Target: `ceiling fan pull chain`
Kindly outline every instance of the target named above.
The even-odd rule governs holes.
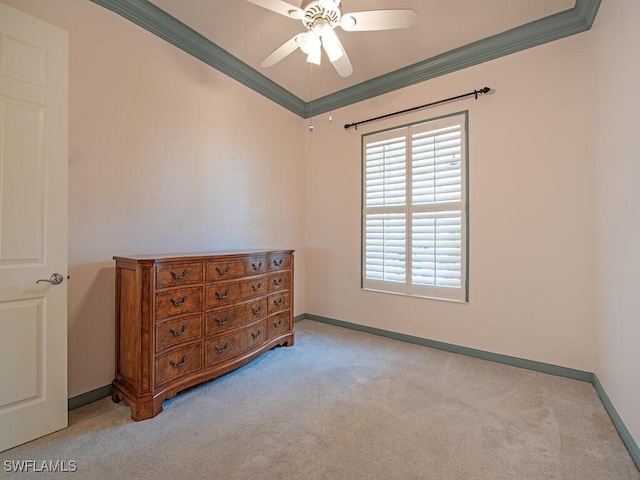
[[[332,68],[329,68],[329,121],[331,124],[332,120]]]
[[[314,130],[313,121],[313,63],[310,63],[310,97],[311,95],[310,104],[310,123],[308,129],[308,130],[311,134]]]

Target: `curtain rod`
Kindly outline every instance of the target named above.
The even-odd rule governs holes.
[[[365,120],[344,125],[345,130],[355,126],[356,130],[359,125],[367,123],[389,117],[402,114],[409,112],[444,103],[460,99],[471,96],[475,96],[476,101],[479,94],[486,94],[492,90],[488,87],[481,88],[482,89],[456,96],[434,102],[418,106],[384,115]]]

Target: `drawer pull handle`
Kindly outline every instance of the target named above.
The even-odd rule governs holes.
[[[170,271],[171,276],[175,279],[173,280],[182,280],[186,278],[189,273],[189,269],[184,269],[182,274],[180,275],[179,275],[173,270]]]
[[[188,356],[189,355],[185,354],[182,359],[179,363],[176,363],[175,360],[171,359],[169,363],[175,368],[179,368],[183,367],[185,362],[188,358]]]
[[[258,315],[261,311],[262,305],[259,305],[257,308],[251,307],[251,309],[254,315]]]
[[[274,304],[276,307],[281,305],[283,303],[284,299],[285,298],[280,298],[276,300],[274,300]]]
[[[262,286],[262,282],[261,282],[257,285],[253,285],[252,283],[252,290],[256,292],[260,290]]]
[[[178,307],[184,305],[184,304],[188,298],[188,295],[184,295],[182,299],[182,301],[175,301],[177,300],[173,297],[172,297],[168,300],[176,307]]]
[[[184,334],[188,328],[188,324],[184,324],[181,329],[181,331],[177,331],[173,328],[170,328],[170,333],[171,333],[176,337],[178,337]]]
[[[216,322],[220,325],[225,325],[230,319],[231,318],[229,314],[228,313],[225,317],[225,319],[223,320],[218,317],[215,318]]]
[[[282,265],[283,261],[283,259],[277,259],[279,260],[274,260],[273,262],[274,266],[278,267]]]
[[[274,279],[274,285],[276,286],[280,286],[282,284],[283,280],[283,278],[281,277],[278,279]]]
[[[231,292],[230,289],[227,289],[225,293],[223,294],[217,291],[215,293],[219,300],[220,299],[224,299],[228,297]]]
[[[231,342],[226,342],[224,347],[221,348],[219,345],[216,345],[215,348],[218,353],[222,353],[226,351],[231,344],[229,343]]]
[[[222,276],[227,274],[231,270],[231,266],[227,266],[225,270],[224,271],[220,269],[221,268],[217,266],[216,269],[219,274],[220,275]]]
[[[252,263],[252,266],[255,271],[260,271],[262,268],[262,263],[261,261],[256,264],[257,263]]]
[[[251,336],[252,336],[254,340],[259,338],[260,337],[262,333],[262,329],[259,329],[257,333],[251,332]]]
[[[276,323],[274,320],[273,324],[275,328],[277,328],[281,326],[283,321],[281,317]]]

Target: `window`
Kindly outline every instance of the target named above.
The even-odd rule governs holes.
[[[465,302],[468,298],[467,289],[467,132],[467,111],[458,114],[362,136],[363,173],[362,252],[362,285],[364,289]]]

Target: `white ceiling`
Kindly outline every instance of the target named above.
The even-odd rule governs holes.
[[[274,66],[264,69],[259,63],[275,49],[298,33],[305,31],[301,21],[288,18],[243,0],[150,0],[157,6],[282,87],[306,102],[352,86],[482,39],[574,7],[574,0],[342,0],[342,13],[367,10],[410,8],[418,13],[418,23],[406,29],[371,32],[347,32],[338,28],[337,32],[350,58],[354,71],[350,77],[342,78],[331,67],[323,52],[322,66],[314,66],[312,71],[303,53],[298,50]],[[291,5],[300,6],[301,0],[290,0]]]

